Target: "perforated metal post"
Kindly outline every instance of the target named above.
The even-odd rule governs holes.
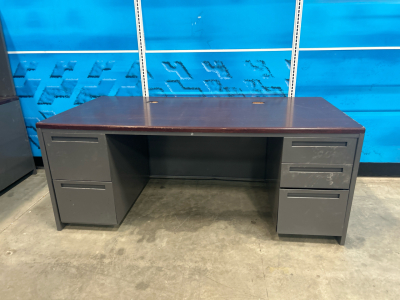
[[[292,46],[292,51],[291,64],[289,84],[289,90],[288,97],[295,97],[296,81],[297,75],[298,55],[299,51],[300,39],[301,24],[302,16],[303,0],[296,0],[296,5],[294,22],[294,26]]]
[[[141,0],[134,0],[135,10],[136,24],[138,44],[138,50],[140,66],[141,79],[142,89],[142,93],[144,98],[149,98],[148,85],[147,76],[146,57],[145,55],[146,51],[144,34],[143,25],[142,13]]]

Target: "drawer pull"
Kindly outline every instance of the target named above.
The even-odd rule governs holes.
[[[96,137],[75,137],[57,136],[52,136],[51,138],[53,142],[81,142],[94,143],[98,143],[98,138]]]
[[[338,142],[320,141],[293,141],[292,144],[293,147],[309,147],[326,146],[326,147],[341,146],[345,147],[347,146],[347,142]]]
[[[61,183],[61,187],[63,188],[67,188],[84,189],[92,189],[105,190],[105,185],[87,184],[77,184]]]
[[[334,194],[316,193],[288,193],[287,196],[289,198],[340,198],[340,194]]]
[[[343,168],[339,168],[315,167],[291,167],[290,166],[289,171],[296,172],[323,172],[325,173],[340,172],[338,173],[343,172]]]

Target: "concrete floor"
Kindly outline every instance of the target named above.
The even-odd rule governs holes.
[[[69,226],[59,233],[56,229],[44,172],[40,169],[38,174],[27,178],[0,194],[0,299],[234,299],[400,299],[400,178],[358,178],[346,245],[342,247],[332,238],[280,237],[274,232],[268,208],[265,204],[266,193],[263,184],[215,181],[151,180],[119,228],[107,227]]]

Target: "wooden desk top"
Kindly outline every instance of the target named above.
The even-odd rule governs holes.
[[[175,98],[151,97],[146,101],[141,97],[113,97],[103,96],[37,123],[37,128],[50,129],[64,129],[87,130],[118,131],[176,132],[232,133],[363,133],[365,128],[322,98],[307,98],[303,97],[291,98],[263,98],[259,97],[247,98],[218,98],[190,97]]]

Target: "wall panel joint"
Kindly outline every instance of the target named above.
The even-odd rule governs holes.
[[[295,97],[296,82],[297,72],[298,58],[300,42],[301,23],[302,17],[303,0],[296,0],[295,16],[294,21],[293,39],[292,44],[292,49],[291,64],[289,84],[289,90],[288,97]]]
[[[142,93],[143,97],[148,98],[149,96],[148,88],[146,60],[145,52],[146,52],[144,33],[142,13],[141,0],[134,0],[135,10],[136,24],[138,44],[138,48],[140,68],[141,77]]]

